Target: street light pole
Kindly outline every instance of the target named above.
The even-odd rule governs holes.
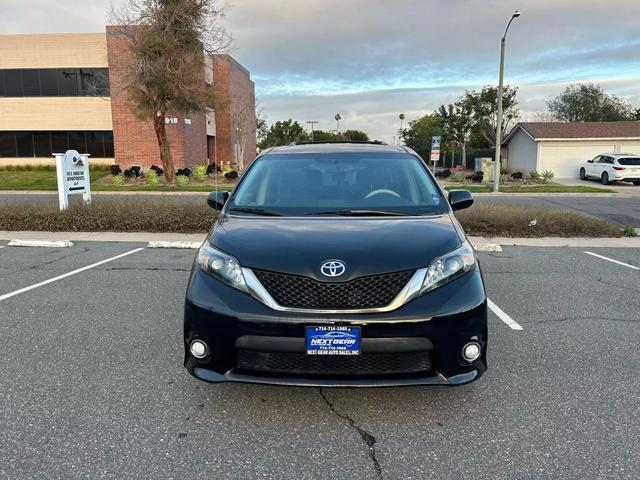
[[[494,192],[499,192],[499,182],[500,178],[501,162],[500,158],[501,154],[502,132],[503,100],[504,59],[505,55],[505,46],[507,33],[510,26],[514,19],[520,16],[520,12],[516,10],[508,23],[501,41],[499,77],[498,96],[498,107],[497,118],[495,154],[494,171]]]
[[[319,123],[319,121],[307,121],[306,123],[311,125],[311,142],[314,142],[314,125]]]

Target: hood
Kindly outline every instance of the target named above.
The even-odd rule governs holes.
[[[356,277],[416,269],[428,266],[434,258],[459,246],[463,240],[449,215],[432,217],[383,217],[369,218],[335,217],[310,218],[246,217],[225,216],[216,225],[209,240],[215,247],[237,258],[243,267],[307,276],[318,280],[344,282]],[[320,274],[320,267],[326,260],[338,259],[346,264],[346,273],[332,280]]]

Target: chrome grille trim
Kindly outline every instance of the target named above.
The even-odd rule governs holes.
[[[389,312],[397,309],[419,295],[427,270],[426,268],[418,269],[400,292],[392,302],[386,306],[373,308],[351,309],[308,309],[285,307],[278,304],[263,286],[251,269],[247,268],[241,268],[250,294],[260,302],[273,309],[279,311],[299,313],[326,314],[353,314],[380,313]],[[422,319],[419,321],[424,321],[429,319]],[[301,321],[308,321],[304,319]]]

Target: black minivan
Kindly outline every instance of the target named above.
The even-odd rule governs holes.
[[[221,211],[207,239],[197,253],[187,289],[184,322],[185,368],[199,379],[212,382],[229,381],[308,386],[377,386],[429,384],[458,385],[478,379],[486,370],[487,326],[487,299],[476,255],[452,211],[471,206],[473,196],[466,190],[446,192],[441,189],[422,159],[411,149],[380,144],[311,144],[271,148],[253,162],[232,192],[213,192],[208,197],[209,206]]]

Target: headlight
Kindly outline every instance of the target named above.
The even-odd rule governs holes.
[[[457,277],[470,270],[476,263],[474,251],[466,240],[460,247],[455,250],[435,259],[428,268],[425,277],[421,291],[421,293],[425,293],[453,280]]]
[[[207,273],[232,286],[240,290],[247,292],[248,290],[241,267],[237,260],[233,257],[222,252],[214,248],[207,242],[200,249],[197,254],[196,261],[199,267]]]

